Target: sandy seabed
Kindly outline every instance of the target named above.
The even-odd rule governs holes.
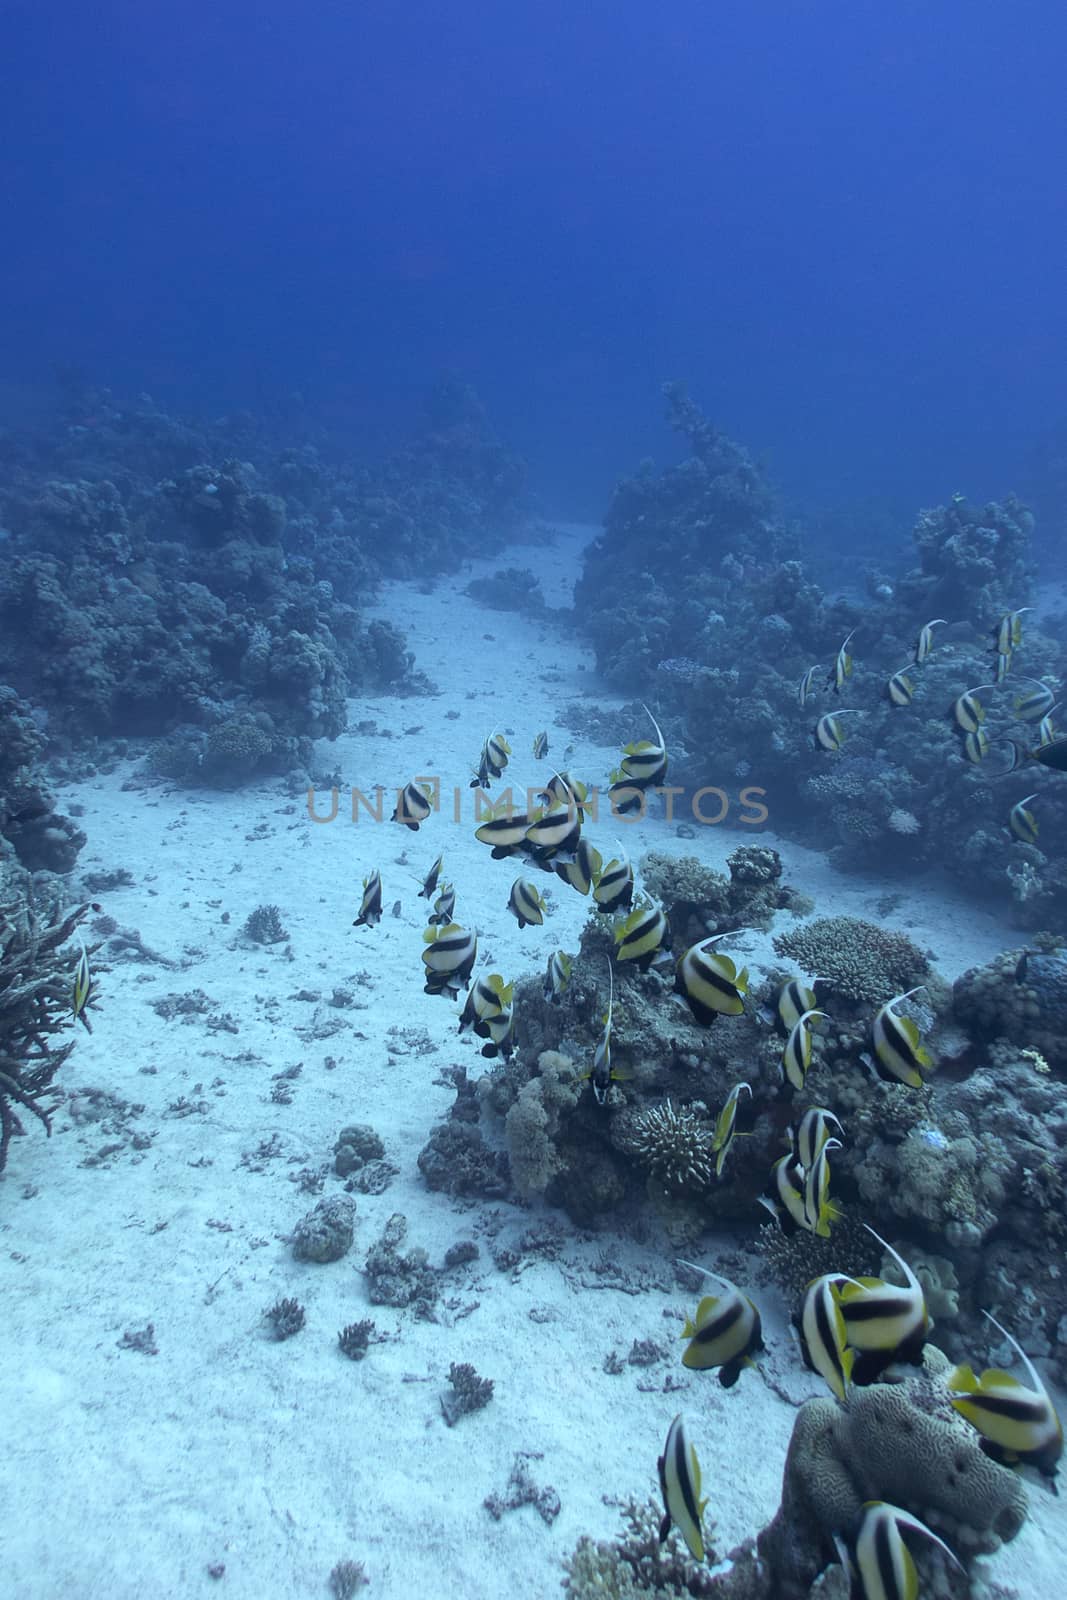
[[[219,1594],[237,1600],[327,1596],[329,1571],[341,1557],[364,1561],[374,1600],[463,1595],[464,1600],[537,1600],[560,1592],[563,1556],[583,1533],[613,1538],[620,1521],[603,1497],[650,1494],[670,1417],[684,1409],[701,1460],[713,1546],[723,1553],[774,1515],[796,1403],[821,1389],[804,1370],[781,1301],[761,1288],[767,1356],[730,1391],[674,1360],[684,1302],[662,1253],[609,1234],[592,1237],[545,1209],[453,1201],[424,1187],[415,1159],[453,1100],[444,1068],[484,1066],[469,1038],[457,1039],[455,1006],[422,993],[420,880],[441,850],[458,909],[508,978],[542,971],[552,948],[576,949],[589,902],[559,887],[547,926],[520,931],[505,905],[515,870],[473,839],[473,824],[436,816],[415,835],[367,819],[313,825],[304,799],[277,782],[223,795],[132,785],[129,766],[65,790],[90,838],[78,872],[128,868],[134,883],[105,896],[105,911],[157,957],[116,960],[100,981],[100,1007],[62,1076],[68,1099],[47,1142],[34,1124],[13,1146],[0,1193],[2,1299],[0,1569],[8,1600],[134,1600]],[[349,724],[376,727],[319,747],[319,763],[366,793],[426,774],[463,787],[492,728],[511,729],[517,781],[541,784],[554,760],[603,781],[616,753],[575,738],[553,716],[595,683],[590,654],[556,626],[483,609],[461,592],[472,573],[538,561],[550,605],[566,606],[586,530],[563,527],[550,549],[520,548],[426,592],[393,584],[374,609],[405,630],[437,695],[353,700]],[[902,894],[890,921],[933,951],[950,981],[1019,937],[939,884],[840,877],[819,854],[761,832],[782,853],[787,881],[814,898],[818,914],[872,916],[888,889]],[[328,1167],[338,1130],[355,1122],[374,1126],[399,1172],[384,1194],[357,1197],[356,1241],[348,1257],[327,1266],[295,1261],[286,1238],[315,1200],[299,1177]],[[444,1278],[436,1323],[369,1302],[361,1266],[396,1212],[435,1267],[457,1240],[475,1239],[480,1258]],[[1023,1534],[983,1568],[988,1596],[1049,1598],[1067,1592],[1067,1504],[1035,1486]],[[695,855],[717,867],[752,830],[704,827],[692,839],[651,818],[625,837],[635,861],[648,848]],[[451,1362],[470,1362],[496,1385],[491,1404],[449,1429],[439,1408]],[[493,1520],[482,1502],[506,1487],[520,1451],[536,1484],[554,1487],[562,1508],[549,1524],[532,1504]],[[547,1224],[558,1236],[559,1256],[528,1255],[512,1273],[496,1269],[489,1252]],[[245,917],[263,902],[278,905],[289,939],[263,948],[240,937]],[[383,875],[385,915],[377,930],[352,929],[364,875],[377,866]],[[262,1313],[282,1296],[306,1306],[306,1327],[286,1343],[271,1339]],[[648,1338],[673,1351],[665,1362],[608,1375],[603,1360]],[[358,1364],[338,1352],[337,1330],[370,1316],[383,1337]],[[209,1009],[164,1021],[154,1004],[198,990]],[[743,957],[756,976],[773,961],[769,935],[746,939]],[[530,745],[544,727],[551,760],[535,764]],[[592,834],[609,851],[616,826]],[[342,1189],[331,1168],[323,1194]]]

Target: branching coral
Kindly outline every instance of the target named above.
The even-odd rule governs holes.
[[[0,1172],[4,1167],[11,1137],[24,1131],[15,1108],[19,1106],[36,1117],[51,1134],[51,1108],[44,1102],[55,1075],[74,1047],[73,1037],[59,1045],[53,1037],[71,1026],[73,973],[81,952],[64,948],[90,908],[85,904],[62,917],[39,910],[29,901],[0,908]]]

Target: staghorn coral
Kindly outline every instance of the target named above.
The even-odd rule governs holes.
[[[58,1045],[53,1037],[71,1026],[73,972],[80,957],[80,949],[64,949],[90,908],[87,903],[61,917],[52,906],[38,909],[29,899],[0,908],[0,1172],[5,1166],[11,1137],[24,1131],[15,1107],[20,1106],[38,1119],[50,1135],[52,1110],[44,1103],[55,1076],[74,1047],[73,1037]]]
[[[930,974],[929,960],[907,936],[852,917],[818,918],[774,938],[774,950],[798,963],[804,972],[824,978],[828,988],[852,1001],[876,1006],[920,983]]]

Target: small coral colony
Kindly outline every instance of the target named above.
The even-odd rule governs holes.
[[[551,874],[592,901],[593,912],[610,926],[613,949],[607,965],[607,1002],[591,1059],[582,1074],[596,1107],[609,1105],[627,1075],[612,1062],[612,1022],[615,966],[658,975],[702,1027],[744,1014],[749,974],[718,946],[746,929],[713,934],[675,955],[669,916],[650,894],[637,892],[633,865],[620,842],[607,860],[582,830],[596,800],[585,783],[555,771],[529,810],[516,809],[509,791],[490,806],[475,835],[498,861],[512,858],[526,870],[511,885],[507,905],[521,928],[543,925],[547,902],[529,871]],[[922,1366],[929,1319],[923,1286],[907,1262],[869,1227],[903,1282],[828,1271],[808,1284],[794,1318],[805,1362],[843,1404],[854,1387],[886,1380],[900,1363]],[[1026,1380],[1005,1371],[958,1366],[946,1380],[951,1405],[979,1434],[984,1452],[999,1462],[1030,1465],[1052,1482],[1063,1447],[1062,1426],[1045,1384],[1014,1337],[986,1312],[1025,1369]],[[456,887],[442,880],[444,861],[439,854],[419,891],[432,905],[423,954],[426,993],[455,1000],[465,993],[458,1029],[484,1040],[483,1056],[508,1060],[516,1046],[513,982],[479,969],[477,933],[455,919]],[[831,1160],[847,1135],[839,1118],[827,1108],[811,1104],[788,1126],[788,1150],[773,1164],[761,1202],[787,1234],[800,1230],[827,1240],[843,1214],[831,1195]],[[899,1506],[871,1499],[851,1529],[837,1530],[839,1556],[863,1597],[915,1596],[917,1579],[906,1539],[917,1534],[937,1544],[957,1567],[957,1556],[924,1522]],[[764,1348],[759,1311],[751,1298],[725,1278],[695,1267],[717,1284],[685,1322],[683,1366],[717,1375],[730,1388]],[[936,1064],[919,1024],[906,1010],[923,985],[888,999],[872,1013],[862,1067],[887,1082],[920,1090]],[[804,1090],[820,1025],[830,1020],[819,1002],[820,976],[794,974],[782,983],[766,1015],[781,1036],[779,1100]],[[657,1468],[664,1506],[660,1540],[675,1526],[696,1562],[705,1560],[700,1467],[681,1414],[671,1424]],[[666,783],[669,758],[660,729],[649,712],[655,736],[627,743],[606,791],[613,818],[643,814],[647,793]],[[1067,771],[1067,737],[1055,731],[1050,691],[1029,683],[1015,698],[1015,715],[1039,728],[1033,743],[1005,737],[1009,770],[1026,760]],[[993,746],[984,730],[986,684],[961,695],[951,711],[970,762],[984,761]],[[738,1081],[717,1114],[710,1150],[720,1179],[754,1090]],[[892,674],[886,689],[892,705],[906,708],[914,691],[914,676],[935,647],[937,618],[920,628],[912,664]],[[485,742],[470,786],[484,792],[503,776],[513,750],[502,733],[494,731]],[[413,781],[401,790],[391,820],[416,832],[433,814],[431,788]],[[1022,612],[1006,614],[998,627],[992,678],[1003,684],[1021,637]],[[578,958],[557,949],[548,956],[544,1000],[558,1006]],[[824,714],[813,729],[817,748],[835,752],[846,737],[841,717],[862,712],[852,707]],[[356,926],[375,927],[382,912],[382,881],[377,871],[367,876]],[[839,694],[852,673],[851,633],[836,654],[828,679]],[[1011,809],[1009,827],[1024,842],[1037,833],[1028,798]],[[798,687],[801,708],[815,691],[819,668],[810,667]],[[548,755],[547,734],[536,735],[532,753],[539,761]],[[668,1124],[675,1115],[669,1101],[650,1116]]]

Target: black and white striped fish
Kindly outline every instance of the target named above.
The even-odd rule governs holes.
[[[363,926],[376,927],[382,916],[382,885],[380,871],[375,869],[371,874],[363,879],[363,895],[359,913],[352,926]]]
[[[703,1562],[705,1558],[702,1519],[707,1502],[701,1499],[701,1472],[695,1450],[688,1440],[682,1415],[678,1414],[671,1423],[662,1455],[658,1458],[657,1467],[665,1514],[659,1527],[659,1542],[664,1543],[672,1526],[677,1527],[695,1561]]]

